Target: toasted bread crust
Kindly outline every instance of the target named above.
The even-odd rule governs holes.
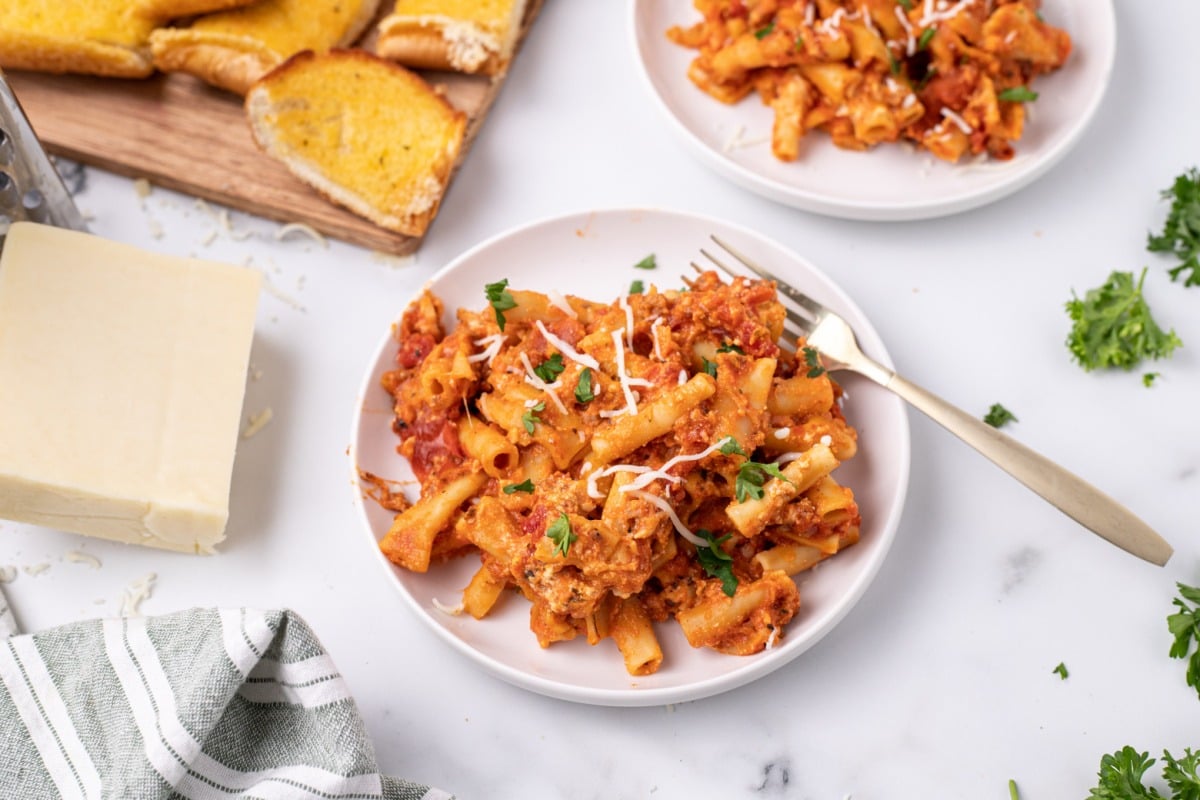
[[[153,66],[148,49],[128,47],[83,39],[61,40],[36,35],[26,36],[0,30],[0,68],[19,69],[52,73],[74,73],[123,78],[146,78],[153,72]]]
[[[253,137],[263,151],[282,162],[291,172],[331,202],[338,204],[388,230],[412,236],[421,236],[435,217],[460,150],[465,132],[467,116],[451,106],[419,77],[400,66],[364,51],[352,50],[336,50],[320,55],[307,51],[292,56],[253,85],[246,94],[245,109]],[[275,123],[275,111],[306,99],[274,93],[290,74],[307,70],[321,70],[333,59],[355,61],[368,69],[385,71],[372,73],[383,83],[378,93],[355,94],[354,99],[362,102],[363,117],[370,117],[390,93],[417,91],[440,106],[446,123],[442,143],[431,163],[426,164],[412,185],[401,187],[394,197],[381,204],[370,201],[355,187],[357,175],[331,175],[289,147],[282,139]],[[389,140],[395,133],[382,125],[376,133],[381,140]],[[313,124],[328,123],[324,119]]]
[[[242,41],[199,41],[191,40],[186,29],[177,31],[166,29],[152,33],[151,40],[154,66],[165,72],[183,72],[197,76],[212,85],[243,96],[253,83],[281,62],[280,56],[265,48],[246,50],[255,43]]]
[[[248,5],[256,0],[138,0],[135,8],[138,13],[151,18],[161,20],[177,19],[215,12]]]
[[[511,0],[507,2],[444,4],[420,0],[413,2],[398,0],[394,8],[379,23],[376,50],[380,55],[411,67],[446,70],[495,76],[504,73],[511,60],[527,5],[527,0]]]
[[[381,56],[410,67],[488,75],[499,74],[507,64],[495,51],[481,50],[480,57],[456,58],[451,43],[439,32],[428,28],[414,27],[400,30],[381,31],[376,46],[376,52]]]
[[[305,10],[299,0],[257,0],[274,6],[271,10],[256,14],[263,6],[253,4],[244,9],[235,8],[227,12],[200,17],[196,25],[190,28],[162,28],[151,33],[150,40],[155,67],[163,71],[176,71],[189,73],[213,85],[244,96],[253,83],[294,53],[309,49],[321,50],[347,46],[357,40],[375,15],[380,0],[340,0],[332,5],[349,2],[354,6],[354,13],[338,36],[332,40],[310,41],[305,36],[284,52],[271,43],[279,40],[279,26]],[[165,4],[180,0],[148,0]],[[252,22],[247,23],[243,14],[252,14]],[[210,0],[184,0],[184,2],[206,2]]]

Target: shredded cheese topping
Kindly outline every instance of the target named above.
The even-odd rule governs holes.
[[[598,479],[620,472],[642,473],[651,471],[649,467],[639,465],[619,464],[591,471],[587,476],[586,481],[588,496],[594,499],[603,499],[607,496],[600,492],[597,483]]]
[[[625,328],[620,328],[612,332],[612,336],[616,353],[617,374],[626,402],[625,407],[614,411],[601,411],[599,416],[607,418],[628,414],[636,414],[638,411],[635,398],[631,388],[630,377],[626,372],[625,353],[623,338]]]
[[[462,614],[464,610],[464,604],[461,602],[453,606],[446,604],[435,597],[430,599],[432,604],[438,611],[451,616],[458,616]]]
[[[551,383],[547,383],[537,376],[527,353],[522,351],[519,356],[526,370],[525,381],[546,394],[551,398],[561,413],[566,415],[567,409],[554,391],[562,386],[561,379]]]
[[[655,357],[660,361],[664,360],[657,331],[663,325],[661,318],[655,317],[651,324],[651,337],[653,341],[654,351]]]
[[[559,337],[550,332],[541,321],[537,320],[534,324],[550,344],[557,348],[563,355],[584,366],[596,370],[600,370],[600,365],[596,359],[586,354],[580,352]]]
[[[906,35],[906,54],[910,56],[914,55],[916,51],[916,41],[912,24],[907,17],[901,6],[897,5],[893,9],[896,17],[905,31]]]
[[[550,304],[560,309],[571,318],[577,319],[578,315],[561,294],[555,291],[550,291],[545,294]]]
[[[956,125],[964,134],[969,135],[973,132],[973,129],[960,115],[948,108],[943,107],[940,112],[942,116]]]
[[[474,345],[486,347],[484,351],[467,357],[467,361],[473,363],[486,360],[488,365],[491,366],[492,362],[500,350],[505,341],[505,336],[502,332],[480,338],[474,341]]]
[[[621,295],[618,299],[618,306],[624,311],[627,324],[625,329],[629,349],[633,350],[634,317],[632,309],[627,300],[626,295]]]
[[[671,505],[665,499],[644,491],[638,491],[633,494],[659,508],[667,515],[678,533],[697,547],[708,547],[709,543],[689,530],[681,521]]]
[[[666,480],[672,483],[678,483],[683,479],[668,472],[675,464],[702,460],[720,449],[730,437],[725,437],[699,453],[693,454],[681,454],[670,459],[657,469],[652,469],[645,472],[632,482],[620,488],[621,492],[638,491],[658,479]]]
[[[926,0],[924,12],[919,24],[924,27],[943,21],[951,20],[955,17],[968,6],[973,4],[976,0],[961,0],[952,7],[942,10],[940,7],[937,11],[930,7],[929,0]],[[939,4],[939,6],[944,6],[944,4]]]

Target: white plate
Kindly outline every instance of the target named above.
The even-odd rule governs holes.
[[[885,221],[932,218],[971,209],[1006,196],[1033,181],[1061,159],[1079,139],[1098,108],[1109,81],[1115,56],[1116,26],[1112,0],[1045,0],[1042,13],[1050,23],[1063,28],[1073,37],[1073,51],[1063,69],[1034,81],[1040,99],[1029,104],[1030,118],[1012,161],[951,165],[924,152],[908,150],[896,144],[884,145],[862,153],[837,149],[825,134],[817,130],[803,137],[800,160],[788,164],[773,157],[769,143],[773,112],[752,95],[732,106],[718,102],[692,84],[685,72],[697,51],[671,43],[665,33],[673,25],[689,25],[701,18],[690,0],[630,0],[633,46],[651,93],[688,146],[704,163],[735,183],[771,199],[805,210],[852,219]],[[740,132],[740,140],[757,144],[729,148]]]
[[[356,492],[371,546],[385,572],[415,614],[448,644],[503,680],[542,694],[580,702],[618,706],[655,705],[695,699],[736,687],[783,666],[815,643],[849,611],[876,574],[894,538],[907,486],[910,455],[907,415],[900,399],[854,375],[845,375],[845,413],[860,435],[858,454],[837,471],[840,480],[854,489],[864,519],[860,543],[800,578],[802,607],[779,646],[756,656],[740,657],[691,648],[674,622],[658,625],[665,658],[658,674],[631,678],[610,639],[592,648],[580,639],[541,649],[529,627],[529,604],[517,596],[506,596],[497,611],[482,621],[438,611],[433,602],[454,606],[479,563],[473,556],[433,567],[424,575],[395,568],[378,552],[377,543],[387,531],[393,515]],[[485,306],[484,285],[506,277],[514,287],[563,292],[606,302],[627,291],[632,279],[674,288],[710,234],[717,234],[844,315],[856,329],[865,350],[887,365],[891,361],[871,324],[847,296],[823,274],[795,254],[749,230],[715,220],[657,210],[608,210],[549,219],[501,235],[465,253],[433,277],[430,288],[445,301],[447,330],[452,328],[454,308]],[[389,331],[381,331],[381,342],[366,372],[354,421],[352,464],[384,478],[412,480],[409,464],[396,453],[390,398],[380,386],[381,375],[392,367],[397,347]],[[658,269],[652,273],[632,267],[649,253],[656,253]],[[397,321],[407,302],[397,307]]]

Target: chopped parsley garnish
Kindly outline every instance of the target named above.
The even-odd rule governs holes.
[[[556,377],[564,371],[565,367],[562,355],[556,352],[533,370],[536,376],[546,383],[553,382]]]
[[[1017,86],[1002,91],[997,94],[997,98],[1002,101],[1011,102],[1028,102],[1037,101],[1039,94],[1024,86]]]
[[[894,76],[900,75],[901,71],[900,63],[889,50],[888,56],[890,73]]]
[[[1060,662],[1052,671],[1052,674],[1058,674],[1061,680],[1065,680],[1070,676],[1064,662]]]
[[[764,491],[763,487],[768,477],[776,477],[791,483],[789,479],[781,472],[776,464],[751,461],[737,440],[732,436],[727,436],[721,443],[720,452],[725,455],[739,455],[748,459],[740,465],[735,482],[735,494],[738,502],[745,502],[747,498],[762,499]]]
[[[1019,792],[1015,780],[1010,779],[1008,782],[1008,786],[1010,795],[1010,800],[1020,800]]]
[[[754,35],[757,39],[762,40],[774,30],[775,26],[775,21],[773,20],[765,26],[755,31]]]
[[[1197,800],[1200,796],[1200,753],[1193,753],[1190,748],[1185,748],[1183,757],[1177,760],[1168,750],[1163,752],[1163,778],[1171,792],[1170,799],[1163,795],[1155,787],[1143,784],[1143,776],[1156,761],[1146,752],[1140,753],[1130,746],[1125,746],[1122,750],[1102,756],[1101,760],[1097,786],[1091,789],[1087,800]]]
[[[645,288],[642,280],[635,280],[631,282],[628,294],[632,295],[644,293]]]
[[[559,517],[547,528],[545,535],[553,541],[555,546],[554,553],[564,556],[568,554],[571,544],[576,541],[577,537],[572,531],[569,518],[565,513],[561,513]]]
[[[1119,367],[1129,371],[1145,359],[1157,359],[1169,356],[1182,343],[1174,331],[1164,332],[1153,319],[1142,293],[1146,272],[1145,268],[1135,285],[1132,273],[1113,271],[1103,286],[1088,291],[1082,299],[1075,296],[1064,306],[1074,323],[1066,341],[1073,358],[1087,371],[1098,368]]]
[[[723,441],[720,448],[720,452],[725,455],[740,455],[746,458],[746,454],[735,437],[731,436],[727,436]]]
[[[1161,233],[1148,235],[1147,250],[1158,253],[1170,253],[1180,260],[1179,265],[1169,270],[1172,280],[1176,280],[1186,272],[1185,286],[1200,286],[1200,185],[1200,170],[1194,167],[1176,178],[1171,188],[1162,192],[1162,197],[1171,201],[1171,207]]]
[[[936,33],[936,27],[929,27],[922,32],[917,42],[917,46],[919,50],[924,50],[928,45]]]
[[[821,364],[819,354],[815,348],[804,346],[802,350],[806,364],[809,368],[806,374],[808,378],[815,378],[825,373],[826,369]]]
[[[731,352],[744,355],[745,351],[737,345],[729,342],[723,342],[717,349],[717,353],[727,353]]]
[[[913,6],[911,0],[898,0],[899,5],[900,5],[906,10],[912,11]]]
[[[718,538],[714,538],[713,534],[706,530],[700,529],[695,532],[708,543],[707,547],[697,547],[697,558],[705,573],[712,577],[721,580],[723,592],[728,596],[733,597],[736,591],[738,580],[732,570],[732,557],[718,546],[730,538],[730,534],[726,534]]]
[[[1018,421],[1018,419],[1007,409],[1002,405],[997,403],[992,405],[987,413],[983,418],[983,421],[994,428],[999,428],[1008,423]]]
[[[1156,379],[1162,375],[1157,372],[1148,372],[1143,375],[1142,380],[1144,386],[1148,388],[1152,386]]]
[[[735,483],[735,495],[739,503],[744,502],[749,498],[762,499],[764,492],[764,486],[768,477],[775,477],[790,483],[792,482],[782,473],[777,465],[772,463],[763,463],[747,460],[741,464]]]
[[[575,397],[578,403],[585,404],[591,402],[594,398],[594,392],[592,386],[592,373],[590,368],[584,367],[580,373],[575,390]]]
[[[534,493],[534,485],[531,479],[527,479],[520,483],[507,485],[502,488],[503,493],[511,495],[518,492],[527,493]]]
[[[794,45],[794,49],[799,51],[804,49],[804,38],[801,36],[797,36]]]
[[[1176,583],[1180,596],[1174,599],[1173,603],[1180,611],[1167,616],[1167,624],[1174,641],[1169,651],[1170,658],[1189,659],[1186,675],[1186,683],[1200,691],[1200,647],[1189,654],[1194,642],[1200,645],[1200,588],[1193,587],[1180,583]]]
[[[494,311],[497,323],[501,331],[505,330],[506,321],[503,312],[513,308],[517,305],[511,293],[507,291],[508,280],[504,279],[500,281],[485,285],[485,295]]]
[[[531,435],[534,433],[535,422],[541,421],[537,414],[545,409],[545,402],[539,402],[527,410],[522,417],[522,422],[526,431]]]
[[[703,371],[715,379],[717,375],[717,364],[714,362],[702,357],[702,363]]]
[[[651,253],[634,265],[635,268],[648,270],[657,268],[656,258],[655,254]]]

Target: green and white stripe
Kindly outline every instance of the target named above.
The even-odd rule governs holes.
[[[156,618],[118,618],[78,623],[31,636],[0,638],[0,796],[30,798],[188,798],[192,800],[293,800],[446,800],[451,796],[436,789],[380,775],[364,725],[343,678],[303,621],[291,612],[231,609],[190,611]],[[0,595],[0,621],[11,616]]]

